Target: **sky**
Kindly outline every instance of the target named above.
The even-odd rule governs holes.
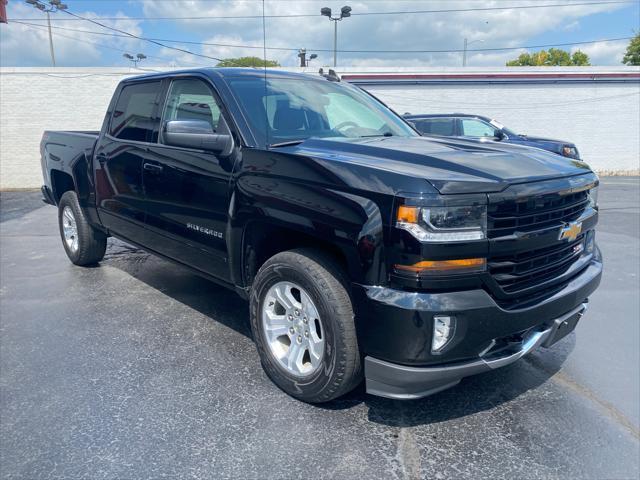
[[[330,7],[335,14],[344,5],[351,5],[353,15],[338,22],[338,50],[366,50],[366,52],[338,52],[338,66],[361,67],[449,67],[462,65],[462,52],[464,39],[468,39],[467,65],[471,67],[504,66],[505,62],[528,50],[518,49],[503,51],[473,51],[481,49],[557,44],[630,37],[640,30],[640,0],[608,4],[574,5],[598,0],[410,0],[402,1],[264,0],[265,15],[290,15],[287,18],[265,18],[267,58],[276,60],[283,66],[298,65],[297,48],[319,55],[310,65],[317,66],[331,65],[333,60],[333,23],[320,15],[320,7]],[[161,45],[127,36],[59,11],[51,14],[54,49],[57,66],[129,66],[123,53],[148,55],[139,66],[212,66],[221,58],[263,55],[263,18],[224,18],[262,15],[263,0],[66,0],[68,11],[138,37],[161,39]],[[20,0],[9,0],[7,8],[9,24],[0,24],[0,66],[51,66],[45,14]],[[620,40],[574,46],[560,47],[570,50],[580,49],[589,55],[592,65],[619,66],[629,40]],[[495,9],[470,11],[417,13],[426,10]],[[557,5],[543,8],[507,8],[550,4]],[[380,12],[415,12],[393,15],[373,15]],[[179,19],[165,17],[192,17]]]

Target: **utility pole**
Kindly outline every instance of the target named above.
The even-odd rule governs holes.
[[[50,14],[48,10],[46,12],[48,28],[49,41],[50,49],[50,53],[53,67],[56,67],[55,57],[53,44],[52,33],[50,17]]]
[[[464,38],[463,57],[463,62],[462,66],[465,67],[466,65],[466,61],[467,51],[468,41],[466,37]]]
[[[329,18],[329,20],[334,22],[334,59],[333,66],[336,67],[337,65],[337,22],[342,20],[344,18],[350,17],[352,9],[350,6],[343,6],[341,9],[340,16],[333,17],[332,14],[331,8],[325,7],[321,8],[321,15]]]
[[[485,41],[483,40],[475,40],[470,42],[469,43],[467,38],[464,38],[463,57],[462,67],[466,67],[467,61],[467,52],[468,46],[473,44],[474,43],[481,43]]]
[[[63,10],[67,9],[67,5],[61,2],[61,0],[49,0],[47,5],[43,1],[37,0],[25,0],[27,4],[31,5],[35,8],[46,13],[48,29],[49,42],[51,59],[53,67],[56,67],[51,24],[50,16],[50,12],[55,12],[59,10]]]

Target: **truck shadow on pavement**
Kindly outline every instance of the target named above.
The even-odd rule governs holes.
[[[550,350],[540,349],[513,364],[494,371],[466,378],[454,387],[426,398],[411,400],[394,400],[367,395],[363,385],[345,397],[318,407],[332,410],[349,408],[364,401],[368,409],[368,421],[388,426],[402,428],[443,422],[491,410],[529,393],[542,386],[561,369],[564,362],[575,346],[575,334],[571,334]]]
[[[442,422],[490,410],[509,402],[543,385],[559,370],[575,346],[575,334],[571,334],[551,349],[539,349],[516,363],[491,372],[463,379],[459,385],[429,397],[415,400],[392,400],[366,394],[364,383],[346,396],[328,403],[312,406],[320,410],[347,410],[363,403],[368,407],[368,419],[372,422],[394,427],[408,427]],[[215,322],[220,323],[251,339],[248,303],[232,292],[179,266],[175,266],[141,250],[112,240],[103,263],[119,269],[156,290],[193,309]]]
[[[574,349],[576,336],[574,332],[550,349],[540,348],[513,364],[494,371],[466,378],[454,387],[426,398],[411,400],[393,400],[365,394],[364,384],[346,396],[333,402],[318,407],[332,410],[350,408],[362,402],[368,406],[368,421],[388,426],[402,428],[443,422],[476,414],[494,409],[533,391],[545,384],[561,369],[564,362]]]

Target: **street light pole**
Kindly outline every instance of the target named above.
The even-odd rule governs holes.
[[[333,63],[334,69],[337,65],[337,28],[338,22],[336,19],[334,22],[334,59]]]
[[[343,19],[351,16],[351,10],[352,10],[350,6],[343,6],[341,9],[340,16],[332,16],[331,8],[325,7],[321,8],[321,16],[328,16],[329,20],[334,22],[334,61],[333,63],[334,69],[337,65],[337,22]]]
[[[55,12],[59,10],[63,10],[67,9],[67,5],[61,2],[61,0],[49,0],[47,6],[43,1],[39,0],[25,0],[27,4],[31,5],[35,8],[46,13],[48,29],[49,42],[51,59],[53,67],[56,67],[51,24],[50,16],[50,12]]]

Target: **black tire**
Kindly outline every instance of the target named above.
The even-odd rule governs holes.
[[[63,246],[68,257],[75,265],[83,266],[94,265],[103,259],[106,249],[107,238],[105,234],[93,228],[87,221],[80,207],[76,193],[73,191],[67,191],[62,196],[58,205],[58,219],[60,234]],[[69,208],[71,211],[75,220],[77,233],[77,249],[72,249],[67,243],[64,232],[63,219],[65,208]]]
[[[279,253],[269,259],[259,270],[253,282],[250,299],[250,311],[252,332],[264,370],[270,378],[277,386],[290,395],[305,402],[318,403],[330,401],[347,393],[357,386],[362,380],[361,356],[357,341],[352,302],[349,293],[345,274],[340,266],[331,256],[312,249],[300,249]],[[324,351],[319,368],[304,379],[293,375],[277,361],[267,342],[261,317],[262,307],[266,295],[270,288],[280,281],[293,282],[304,289],[315,305],[322,320],[322,331],[324,338]]]

